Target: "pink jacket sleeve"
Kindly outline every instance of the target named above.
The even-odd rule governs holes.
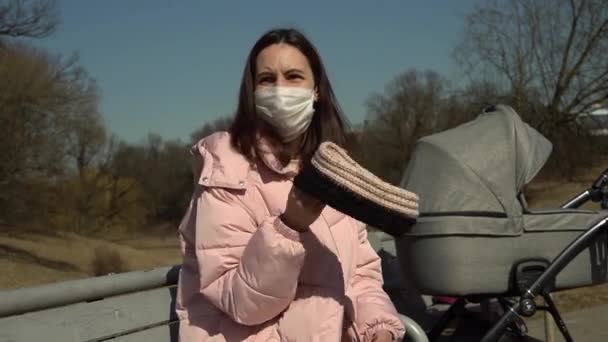
[[[362,340],[371,342],[376,331],[384,329],[390,331],[397,340],[401,340],[405,334],[405,330],[398,313],[395,308],[389,297],[383,289],[383,281],[381,269],[381,260],[370,244],[367,238],[367,231],[364,224],[358,226],[359,246],[357,265],[357,269],[354,276],[353,289],[352,289],[355,300],[355,324]]]
[[[268,219],[258,225],[243,201],[244,194],[225,189],[212,187],[205,189],[197,200],[196,207],[196,247],[195,251],[200,272],[200,283],[201,293],[236,322],[246,325],[257,325],[275,317],[286,309],[295,296],[299,274],[304,262],[304,249],[299,239],[299,234],[286,226],[278,219]]]

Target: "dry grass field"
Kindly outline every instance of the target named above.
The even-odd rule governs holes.
[[[178,264],[181,260],[178,241],[175,236],[160,237],[156,236],[143,236],[139,238],[106,240],[89,238],[69,233],[46,234],[34,233],[12,233],[0,232],[0,267],[3,271],[0,280],[0,289],[8,289],[36,285],[71,279],[90,277],[115,272],[146,269],[154,267]]]

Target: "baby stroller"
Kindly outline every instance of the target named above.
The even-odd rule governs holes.
[[[535,341],[526,335],[526,326],[521,316],[532,316],[538,309],[550,312],[566,341],[572,339],[550,295],[556,291],[603,283],[608,280],[607,246],[608,242],[608,210],[576,210],[587,201],[601,202],[602,209],[608,208],[608,169],[604,172],[592,186],[556,210],[530,211],[521,190],[538,173],[549,157],[552,147],[548,140],[522,120],[514,110],[508,106],[498,105],[482,112],[476,119],[452,129],[420,139],[415,146],[400,186],[420,195],[420,219],[394,242],[402,278],[413,284],[421,294],[429,296],[449,296],[459,298],[436,322],[428,334],[429,341],[437,341],[448,324],[458,318],[478,328],[476,332],[468,331],[465,339],[452,339],[472,341]],[[467,303],[493,302],[499,308],[498,318],[490,321],[467,310]],[[544,298],[545,305],[537,305],[536,298]]]

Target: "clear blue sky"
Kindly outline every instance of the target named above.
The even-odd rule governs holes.
[[[465,15],[473,6],[473,0],[359,1],[280,1],[108,0],[100,1],[60,0],[63,24],[55,35],[37,43],[56,53],[67,54],[79,52],[81,63],[97,81],[102,91],[101,110],[110,131],[129,142],[140,142],[149,132],[157,133],[168,139],[179,138],[186,140],[191,132],[207,121],[233,112],[240,78],[246,55],[256,39],[269,28],[287,25],[303,30],[320,50],[340,103],[351,123],[361,122],[366,115],[365,100],[374,92],[381,92],[386,84],[397,74],[411,68],[423,69],[431,68],[450,78],[456,77],[458,70],[451,57],[451,51],[462,29]]]

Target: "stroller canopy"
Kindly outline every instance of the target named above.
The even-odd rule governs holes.
[[[534,212],[524,209],[517,196],[522,187],[534,178],[549,157],[552,147],[549,141],[522,120],[512,108],[500,105],[491,111],[482,113],[473,120],[452,129],[422,138],[416,144],[402,181],[402,186],[417,193],[420,197],[419,206],[421,214],[415,225],[403,227],[403,235],[395,241],[404,279],[410,279],[423,294],[459,296],[508,293],[517,287],[514,270],[521,261],[530,260],[551,262],[567,246],[591,226],[608,215],[606,211],[563,209]],[[557,290],[589,285],[606,281],[606,259],[601,257],[606,255],[606,234],[598,234],[585,250],[553,279]]]
[[[532,180],[545,163],[551,153],[552,145],[545,137],[520,119],[518,114],[509,106],[498,105],[491,111],[482,113],[476,119],[451,129],[422,138],[416,144],[401,183],[402,187],[415,192],[420,196],[420,213],[479,212],[504,215],[510,217],[522,215],[522,208],[517,199],[517,194],[525,184]]]

